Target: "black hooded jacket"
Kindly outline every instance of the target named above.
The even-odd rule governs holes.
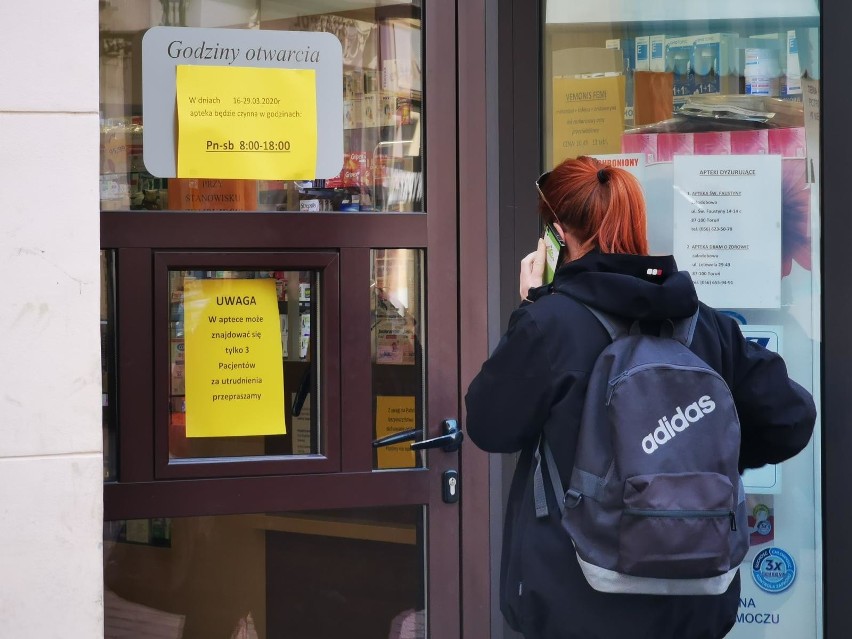
[[[531,639],[720,639],[734,625],[741,583],[738,576],[726,593],[716,596],[662,596],[605,594],[591,589],[580,571],[570,538],[562,527],[554,495],[548,490],[550,518],[536,519],[533,494],[533,452],[542,429],[551,445],[561,477],[570,477],[582,407],[589,376],[597,356],[610,341],[605,329],[581,302],[617,316],[648,321],[691,316],[701,306],[691,349],[723,376],[732,391],[741,423],[740,470],[783,461],[801,451],[810,440],[817,412],[810,394],[790,379],[782,357],[744,339],[735,320],[699,302],[689,274],[677,271],[673,257],[602,254],[594,251],[559,268],[552,285],[531,290],[530,300],[512,314],[507,332],[471,384],[466,395],[466,429],[474,444],[491,453],[521,453],[510,490],[504,532],[501,577],[501,608],[510,625]]]

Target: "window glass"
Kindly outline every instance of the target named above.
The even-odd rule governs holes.
[[[157,636],[184,639],[294,637],[338,639],[345,627],[345,636],[420,639],[426,638],[425,621],[424,509],[420,505],[389,508],[106,521],[104,525],[104,593],[105,637]]]
[[[419,2],[355,2],[343,0],[324,2],[269,0],[242,0],[224,3],[211,0],[112,0],[100,4],[101,210],[264,211],[423,211],[424,201],[422,135],[422,54],[421,11]],[[161,178],[148,173],[143,159],[142,66],[142,36],[151,26],[328,32],[339,38],[343,53],[343,74],[339,81],[343,97],[343,154],[341,170],[338,175],[307,181],[272,180]]]
[[[420,455],[410,449],[410,441],[422,439],[423,427],[424,357],[422,269],[423,265],[422,251],[409,249],[378,249],[372,251],[371,270],[372,353],[374,438],[379,439],[405,432],[410,432],[410,439],[376,448],[374,452],[374,469],[415,467],[422,466]]]
[[[202,458],[317,455],[322,452],[318,410],[317,309],[314,300],[318,276],[314,271],[178,271],[169,272],[170,317],[169,372],[169,455],[171,460]]]
[[[673,254],[679,267],[690,272],[701,299],[735,318],[747,338],[782,354],[792,377],[813,393],[819,406],[820,382],[820,210],[819,206],[820,20],[817,1],[787,0],[773,3],[719,2],[640,2],[578,3],[567,0],[551,0],[544,3],[543,100],[543,169],[549,169],[566,157],[592,155],[633,172],[640,180],[648,202],[648,228],[652,254]],[[733,639],[768,636],[765,623],[772,623],[772,635],[822,637],[821,595],[820,426],[807,451],[785,463],[745,473],[752,547],[742,568],[742,596]]]

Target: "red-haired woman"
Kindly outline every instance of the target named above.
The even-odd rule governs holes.
[[[582,574],[570,536],[562,526],[554,490],[546,491],[549,515],[537,519],[534,492],[534,454],[541,435],[545,434],[563,482],[571,477],[581,415],[590,373],[599,354],[612,340],[588,306],[646,327],[699,314],[690,348],[722,376],[731,389],[741,425],[739,471],[785,460],[806,447],[815,422],[815,406],[809,393],[789,378],[784,361],[776,354],[745,340],[735,320],[699,302],[689,274],[678,270],[673,256],[648,256],[645,203],[641,187],[632,174],[587,157],[566,160],[536,182],[540,194],[539,214],[565,242],[565,256],[550,284],[542,286],[545,256],[544,243],[522,261],[520,280],[521,305],[511,316],[508,330],[469,387],[466,397],[466,429],[472,441],[487,452],[520,453],[508,500],[504,530],[501,581],[501,608],[509,624],[529,639],[721,639],[735,623],[740,586],[738,575],[721,595],[668,595],[612,594],[593,590]]]

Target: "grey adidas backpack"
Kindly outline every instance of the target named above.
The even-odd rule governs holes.
[[[663,323],[672,335],[644,335],[637,325],[589,308],[608,331],[613,341],[600,354],[592,370],[580,424],[574,468],[563,500],[558,498],[563,525],[573,541],[580,567],[591,587],[602,592],[678,595],[722,594],[728,589],[749,547],[744,490],[738,470],[740,427],[732,394],[721,376],[688,348],[698,316]],[[541,470],[542,452],[556,496],[562,496],[562,485],[550,448],[543,438],[536,452],[537,461],[534,483],[537,517],[548,516]]]

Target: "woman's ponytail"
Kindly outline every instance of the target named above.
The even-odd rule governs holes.
[[[542,188],[543,194],[552,207],[560,224],[574,235],[586,251],[596,247],[605,253],[648,254],[646,206],[641,186],[636,178],[625,170],[605,164],[587,155],[563,161],[551,172]],[[543,201],[540,205],[540,213],[548,219],[552,219],[552,214]]]

